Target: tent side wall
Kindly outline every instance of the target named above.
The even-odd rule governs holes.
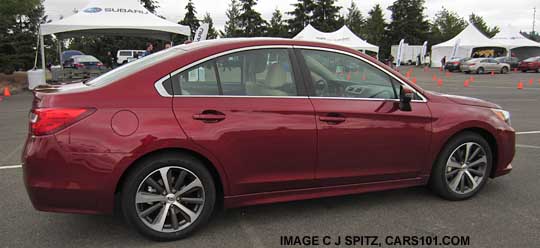
[[[434,47],[432,48],[431,59],[431,67],[442,67],[441,60],[445,55],[447,58],[447,60],[450,59],[452,53],[453,47]],[[472,49],[469,47],[459,47],[457,53],[456,57],[462,57],[460,58],[470,57]]]

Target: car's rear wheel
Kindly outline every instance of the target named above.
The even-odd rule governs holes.
[[[509,71],[510,70],[506,67],[503,67],[501,70],[501,74],[507,74]]]
[[[489,145],[485,139],[476,133],[469,132],[465,132],[451,139],[441,152],[432,170],[430,181],[430,187],[438,194],[444,198],[450,200],[464,200],[469,198],[478,193],[488,180],[492,165],[492,153]]]
[[[485,71],[484,68],[480,67],[479,69],[478,67],[477,74],[484,74]]]
[[[136,165],[135,170],[130,172],[122,188],[121,197],[122,211],[127,222],[145,236],[158,241],[167,241],[180,239],[189,235],[208,221],[213,211],[216,199],[216,192],[214,183],[210,174],[199,160],[191,156],[174,153],[167,153],[145,159]]]

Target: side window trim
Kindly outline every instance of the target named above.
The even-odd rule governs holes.
[[[299,46],[295,45],[293,48],[300,64],[302,72],[306,86],[309,91],[309,97],[313,98],[330,99],[340,99],[359,100],[382,101],[393,101],[388,99],[370,98],[353,98],[331,97],[322,97],[314,96],[315,90],[313,87],[312,79],[309,73],[309,69],[305,63],[305,59],[301,53],[301,50],[309,50],[322,51],[333,52],[346,55],[360,60],[368,64],[381,71],[390,77],[391,81],[396,81],[399,85],[399,86],[403,85],[408,87],[412,89],[416,95],[420,96],[420,100],[413,100],[413,102],[427,102],[427,98],[413,87],[403,81],[384,68],[381,67],[362,57],[352,53],[334,49],[321,47]]]

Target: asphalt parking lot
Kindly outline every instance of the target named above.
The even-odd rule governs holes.
[[[209,225],[188,239],[169,243],[157,243],[144,239],[123,223],[122,218],[113,216],[90,216],[39,212],[33,209],[26,193],[22,179],[22,171],[19,167],[21,150],[27,133],[27,116],[32,97],[29,92],[6,98],[0,102],[0,207],[0,247],[280,247],[280,235],[378,235],[382,237],[400,235],[461,235],[470,236],[470,247],[540,247],[540,131],[540,107],[540,73],[514,73],[503,75],[474,75],[475,79],[467,88],[462,84],[470,75],[456,73],[446,76],[438,71],[425,72],[421,69],[416,69],[413,75],[421,86],[428,90],[480,98],[495,102],[512,113],[512,124],[518,132],[516,154],[513,164],[514,170],[509,175],[489,181],[484,189],[477,197],[461,202],[449,202],[439,198],[423,187],[357,195],[259,206],[227,210],[218,214]],[[431,79],[434,73],[444,80],[440,87]],[[524,90],[517,90],[518,81],[523,81]],[[533,85],[529,85],[529,79],[533,79]]]

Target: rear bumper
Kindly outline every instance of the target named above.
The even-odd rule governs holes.
[[[114,165],[118,163],[118,155],[102,154],[84,154],[67,152],[62,150],[54,135],[40,137],[28,137],[22,157],[23,165],[23,176],[26,189],[34,208],[41,211],[92,214],[112,213],[114,205],[114,199],[113,172]]]

